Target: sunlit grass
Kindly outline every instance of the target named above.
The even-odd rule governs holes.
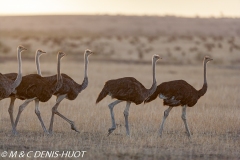
[[[1,150],[88,150],[85,158],[90,159],[98,157],[102,159],[111,158],[118,159],[124,158],[160,159],[158,158],[187,159],[189,158],[196,159],[203,157],[207,159],[228,158],[234,159],[239,158],[240,143],[239,138],[240,115],[239,101],[236,97],[240,92],[238,70],[220,68],[211,63],[208,64],[208,79],[209,87],[207,92],[194,107],[187,109],[187,118],[191,132],[193,133],[191,141],[186,135],[184,125],[181,118],[181,108],[179,107],[173,109],[166,121],[162,138],[157,135],[164,111],[167,107],[162,106],[162,101],[157,99],[151,103],[143,105],[131,105],[129,115],[130,137],[126,136],[123,112],[126,103],[120,103],[114,109],[116,121],[118,128],[107,138],[107,131],[111,124],[110,113],[107,105],[113,101],[109,96],[96,105],[95,101],[106,80],[126,76],[132,76],[136,78],[147,87],[151,87],[151,65],[118,64],[110,63],[91,62],[90,56],[89,73],[89,86],[74,101],[64,100],[59,107],[59,112],[74,121],[80,133],[76,133],[70,129],[70,125],[58,116],[55,117],[54,128],[54,134],[51,136],[44,136],[39,122],[34,112],[34,103],[31,103],[23,112],[17,129],[19,133],[17,137],[11,136],[11,126],[8,111],[9,99],[0,101],[0,134]],[[158,84],[164,81],[176,79],[185,79],[196,88],[200,88],[203,81],[203,69],[202,65],[192,66],[193,65],[184,66],[162,65],[160,60],[156,67]],[[83,62],[75,63],[66,60],[61,69],[78,82],[82,82],[83,74]],[[40,104],[41,115],[48,129],[51,113],[51,108],[54,104],[55,96],[48,102]],[[50,74],[54,73],[55,63],[42,62],[42,70],[51,69]],[[28,62],[23,65],[25,72],[35,72],[34,62]],[[19,106],[23,102],[18,100],[15,105],[14,113],[15,117]],[[16,64],[10,63],[11,69],[16,68]],[[2,68],[7,64],[1,62],[0,67]],[[169,70],[176,71],[176,74],[169,73]]]

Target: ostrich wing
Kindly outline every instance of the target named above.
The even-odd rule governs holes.
[[[125,77],[123,78],[117,79],[106,82],[105,86],[107,90],[108,90],[112,97],[113,98],[120,99],[118,100],[130,101],[135,103],[138,104],[142,103],[145,97],[146,88],[138,81],[135,78],[131,77]]]
[[[9,95],[11,94],[12,91],[12,87],[11,89],[13,81],[12,80],[8,78],[4,75],[0,73],[0,83],[1,81],[0,86],[0,97],[1,95],[0,99],[6,98],[10,96]]]
[[[187,104],[192,105],[193,101],[196,101],[196,89],[194,88],[184,80],[173,80],[175,81],[164,82],[159,85],[156,90],[145,102],[149,102],[155,99],[159,95],[160,98],[164,99],[164,105],[176,106],[181,105],[185,105]]]

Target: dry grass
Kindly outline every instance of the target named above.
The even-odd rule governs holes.
[[[240,141],[240,118],[239,100],[236,96],[240,94],[239,77],[239,70],[220,67],[210,62],[208,66],[208,76],[209,88],[205,96],[201,98],[197,104],[192,108],[187,109],[187,117],[190,128],[193,134],[191,141],[187,138],[181,116],[181,108],[178,107],[172,110],[166,122],[162,139],[157,135],[158,131],[165,107],[162,106],[162,101],[158,99],[148,104],[138,106],[131,104],[129,120],[131,136],[127,137],[125,132],[123,111],[126,103],[121,103],[114,108],[116,121],[118,127],[111,136],[107,137],[107,131],[111,124],[109,110],[107,106],[112,100],[108,97],[95,106],[95,101],[106,80],[126,76],[134,76],[148,88],[151,84],[151,65],[118,64],[110,63],[91,62],[90,56],[89,75],[89,87],[83,92],[79,96],[75,101],[64,100],[59,107],[59,111],[74,121],[77,127],[82,132],[78,134],[71,130],[69,124],[64,121],[60,118],[56,117],[54,125],[54,134],[51,136],[44,136],[39,122],[34,112],[33,102],[26,108],[22,115],[18,128],[19,134],[17,137],[11,136],[11,127],[8,112],[9,99],[0,101],[0,115],[1,119],[0,126],[0,151],[7,150],[72,150],[87,150],[86,159],[179,159],[239,159]],[[158,83],[165,81],[176,79],[185,79],[196,88],[200,88],[203,80],[203,70],[201,65],[194,66],[190,65],[185,66],[161,65],[161,61],[159,61],[156,69]],[[62,71],[73,77],[76,81],[81,82],[83,77],[83,66],[82,61],[74,63],[63,58]],[[54,104],[55,98],[52,98],[48,103],[41,103],[40,111],[46,126],[50,124],[51,108]],[[48,69],[50,74],[54,73],[55,64],[47,63],[43,61],[41,66],[43,71]],[[26,61],[23,65],[23,71],[29,73],[34,72],[34,63]],[[17,100],[14,115],[16,115],[18,107],[22,102]],[[9,64],[10,68],[8,70],[14,71],[16,64]],[[6,66],[6,64],[1,62],[0,67]]]

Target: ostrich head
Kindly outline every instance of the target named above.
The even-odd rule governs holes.
[[[60,59],[65,56],[65,53],[61,51],[59,51],[58,54],[58,56]]]
[[[28,50],[26,48],[20,45],[19,47],[18,45],[18,49],[21,53],[21,51]]]
[[[87,57],[92,54],[94,53],[90,50],[88,49],[86,49],[85,52],[85,56],[87,56]]]
[[[153,54],[153,62],[155,62],[159,60],[160,59],[162,59],[160,56],[155,54],[154,56]]]
[[[213,59],[208,56],[206,56],[205,55],[204,60],[206,63],[213,60]]]
[[[37,49],[37,55],[40,56],[45,53],[47,53],[39,49],[38,51]]]

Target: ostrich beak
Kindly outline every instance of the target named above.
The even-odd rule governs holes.
[[[66,55],[67,54],[63,53],[62,57]]]
[[[156,60],[162,59],[162,56],[161,58],[158,54],[157,57],[158,59]]]

